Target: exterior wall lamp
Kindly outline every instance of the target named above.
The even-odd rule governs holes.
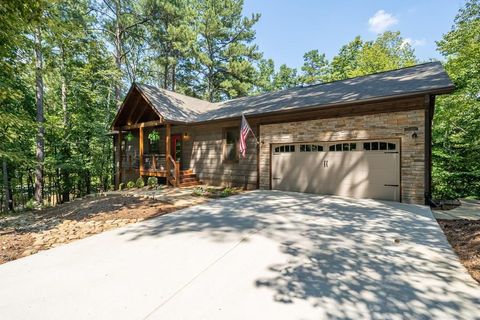
[[[419,127],[406,127],[405,129],[404,127],[404,131],[407,133],[408,132],[412,132],[411,134],[411,138],[414,139],[416,139],[418,136],[418,132],[417,134],[418,128]]]

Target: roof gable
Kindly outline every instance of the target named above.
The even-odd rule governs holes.
[[[134,84],[130,89],[122,104],[118,110],[115,117],[114,121],[112,123],[112,127],[115,128],[127,125],[135,124],[135,123],[159,120],[163,119],[162,115],[158,112]]]

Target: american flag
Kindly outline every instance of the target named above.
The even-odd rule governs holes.
[[[246,119],[244,115],[242,113],[242,119],[240,131],[240,152],[243,158],[247,157],[246,156],[246,148],[247,148],[246,144],[246,140],[248,136],[249,132],[253,132]]]

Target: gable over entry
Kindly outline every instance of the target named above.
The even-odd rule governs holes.
[[[137,127],[142,123],[152,126],[153,125],[158,125],[163,123],[163,117],[151,104],[138,88],[136,85],[132,86],[120,108],[112,124],[112,129],[131,129]]]

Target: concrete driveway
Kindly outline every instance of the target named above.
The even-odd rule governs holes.
[[[385,202],[270,191],[254,191],[242,195],[215,201],[144,222],[101,234],[15,261],[0,266],[0,319],[282,319],[429,319],[480,319],[480,288],[468,275],[455,256],[427,207]]]

